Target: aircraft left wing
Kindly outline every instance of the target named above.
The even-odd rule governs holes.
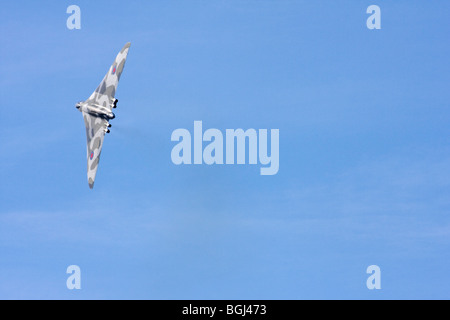
[[[91,189],[93,188],[96,175],[100,158],[105,132],[108,122],[103,118],[94,116],[89,114],[90,113],[83,112],[83,116],[86,128],[87,142],[87,174],[89,186]]]
[[[121,50],[118,54],[115,60],[111,66],[109,70],[98,87],[86,101],[91,104],[95,104],[111,108],[111,103],[115,96],[116,91],[120,77],[123,71],[130,45],[129,41]]]

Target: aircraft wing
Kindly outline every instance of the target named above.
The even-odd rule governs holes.
[[[103,118],[94,116],[87,113],[83,111],[83,116],[86,128],[87,142],[87,174],[89,186],[91,189],[93,188],[96,175],[100,158],[105,132],[108,122]]]
[[[109,70],[98,87],[86,101],[86,102],[103,106],[111,109],[111,103],[115,96],[116,91],[120,77],[123,71],[128,52],[129,51],[130,43],[128,42],[121,50],[114,61]]]

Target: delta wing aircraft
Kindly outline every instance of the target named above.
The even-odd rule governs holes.
[[[124,68],[125,63],[129,49],[131,43],[127,43],[121,50],[107,73],[98,87],[87,100],[78,102],[75,107],[82,113],[86,127],[87,143],[87,173],[89,188],[93,188],[96,175],[105,134],[110,132],[111,125],[109,121],[115,118],[115,114],[111,110],[117,107],[118,100],[114,98],[119,80]]]

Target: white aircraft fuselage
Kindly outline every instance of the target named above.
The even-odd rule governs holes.
[[[76,108],[81,112],[85,112],[94,116],[96,116],[104,118],[108,120],[111,120],[115,118],[115,114],[112,112],[107,108],[100,105],[94,104],[89,104],[85,102],[80,102],[76,104]]]

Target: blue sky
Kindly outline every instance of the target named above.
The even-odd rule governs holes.
[[[1,4],[0,89],[0,298],[85,299],[293,299],[314,298],[337,299],[450,299],[450,264],[450,96],[449,31],[450,3],[443,1],[232,1],[47,1]],[[259,165],[174,165],[171,161],[171,132],[179,127],[193,131],[194,120],[202,120],[204,128],[280,129],[280,171],[274,176],[259,176]],[[117,93],[119,103],[111,134],[106,137],[94,191],[89,189],[86,180],[86,135],[82,118],[74,103],[88,97],[100,82],[120,48],[130,40],[132,44]],[[366,288],[366,268],[373,264],[381,266],[383,290],[371,291]],[[81,266],[83,289],[71,291],[66,288],[66,267],[73,264]],[[371,31],[366,28],[366,8],[373,3],[381,7],[383,29]],[[66,8],[72,3],[81,7],[81,30],[66,29]]]

